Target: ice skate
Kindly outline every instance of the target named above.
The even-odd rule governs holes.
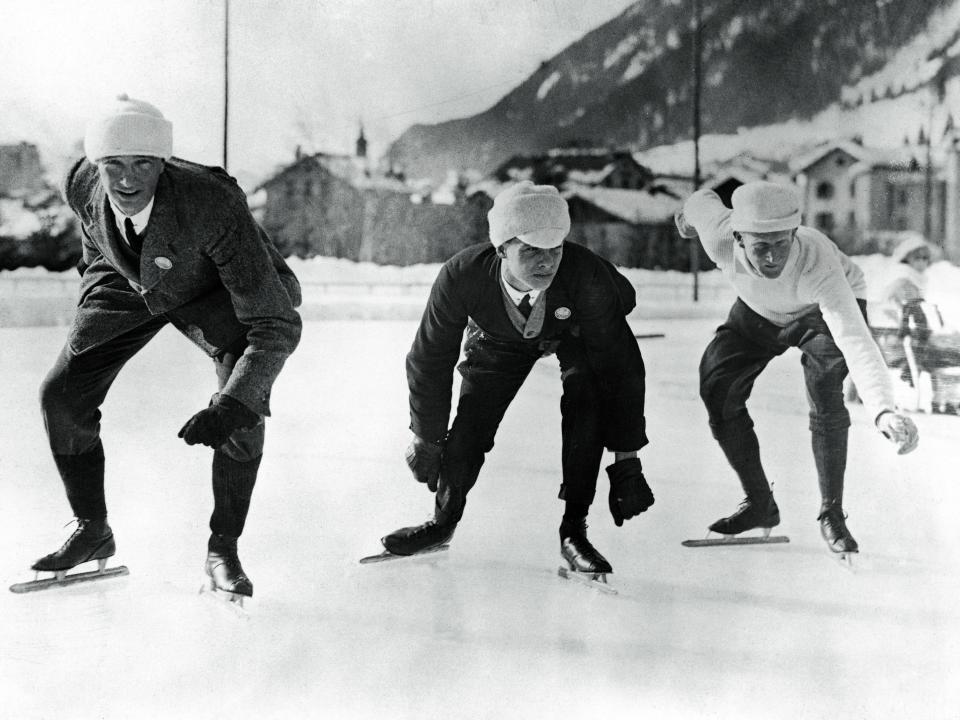
[[[771,494],[768,501],[757,503],[748,498],[744,499],[734,514],[716,521],[709,526],[707,536],[702,539],[686,540],[681,543],[687,547],[702,547],[728,545],[772,544],[789,542],[789,537],[782,535],[771,535],[771,529],[780,523],[779,510]],[[756,529],[761,530],[761,535],[743,536],[742,533]],[[712,536],[714,532],[722,537]]]
[[[563,578],[575,580],[607,593],[615,594],[617,592],[607,585],[607,575],[613,572],[611,565],[593,546],[586,537],[586,525],[585,519],[576,524],[565,521],[561,524],[561,555],[569,567],[558,567],[558,574]]]
[[[124,566],[106,567],[107,560],[115,554],[116,549],[112,531],[105,519],[92,520],[80,518],[76,529],[60,549],[37,560],[30,568],[37,572],[34,581],[16,584],[10,587],[11,592],[21,593],[126,575],[130,571]],[[68,571],[81,564],[96,560],[98,564],[97,570],[69,574]],[[52,572],[54,577],[40,578],[39,572]]]
[[[429,520],[418,526],[412,526],[399,529],[381,538],[381,542],[385,548],[382,553],[365,557],[360,560],[361,564],[387,561],[442,552],[447,550],[457,525],[438,524],[435,520]]]
[[[822,508],[818,519],[822,536],[826,542],[829,549],[834,553],[836,558],[842,562],[852,565],[852,555],[858,553],[859,549],[857,543],[850,533],[845,522],[845,514],[840,505],[833,504]]]
[[[237,553],[237,539],[213,534],[208,545],[208,552],[204,567],[207,578],[205,585],[201,588],[201,592],[208,592],[220,599],[236,604],[242,608],[245,598],[253,596],[253,584],[244,572]]]

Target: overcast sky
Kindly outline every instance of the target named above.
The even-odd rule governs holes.
[[[538,65],[633,3],[627,0],[230,0],[230,170],[259,175],[290,159],[298,143],[308,149],[350,153],[361,119],[376,157],[409,125],[472,115],[487,108],[529,76]],[[66,150],[82,134],[85,120],[120,91],[155,103],[173,121],[176,154],[206,163],[219,163],[222,157],[224,0],[0,0],[0,142],[35,141],[49,153]]]

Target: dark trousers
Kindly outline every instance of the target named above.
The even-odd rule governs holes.
[[[166,318],[160,316],[151,318],[116,338],[81,353],[75,352],[66,344],[40,387],[41,409],[49,443],[66,489],[74,513],[79,517],[105,513],[103,494],[103,452],[100,437],[101,405],[122,367],[167,324]],[[222,447],[215,449],[213,467],[214,510],[211,519],[211,529],[218,534],[239,536],[244,525],[264,443],[264,424],[262,418],[254,428],[236,431]],[[240,344],[214,358],[219,387],[223,387],[244,347]],[[130,468],[130,474],[137,475],[137,468]],[[144,416],[149,416],[149,408],[145,408]]]
[[[712,432],[738,474],[748,497],[761,500],[770,491],[760,463],[759,448],[746,404],[756,379],[770,361],[792,347],[800,349],[809,408],[809,425],[812,435],[812,445],[823,500],[841,503],[850,417],[843,400],[843,382],[848,372],[845,361],[818,309],[783,327],[771,323],[738,299],[706,349],[700,362],[700,395],[706,407]],[[865,312],[865,302],[860,309]]]
[[[465,360],[457,367],[463,378],[456,414],[447,438],[436,499],[435,515],[437,521],[446,524],[458,522],[462,517],[467,494],[476,482],[486,454],[493,448],[495,434],[509,405],[542,353],[536,346],[494,341],[479,330],[469,332],[465,347]],[[603,451],[602,426],[603,409],[597,382],[587,364],[583,344],[575,338],[567,338],[558,346],[557,355],[560,362],[563,391],[561,400],[562,470],[561,498],[588,507],[593,500]]]

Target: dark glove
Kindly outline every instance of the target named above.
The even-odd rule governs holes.
[[[609,507],[617,527],[622,526],[624,520],[629,519],[645,511],[654,504],[654,496],[643,475],[640,461],[637,457],[614,463],[606,468],[610,481]]]
[[[209,406],[189,419],[179,432],[178,437],[183,438],[188,445],[201,444],[214,448],[221,447],[236,430],[254,427],[260,420],[260,416],[238,401],[227,395],[217,394]]]
[[[425,483],[431,492],[436,492],[440,473],[443,448],[443,441],[427,441],[415,435],[408,447],[405,454],[405,461],[418,482]]]

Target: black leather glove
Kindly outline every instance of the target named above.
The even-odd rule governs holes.
[[[609,507],[617,527],[622,526],[624,520],[629,519],[645,511],[654,504],[654,498],[651,490],[646,481],[642,472],[641,463],[637,457],[614,463],[606,468],[610,481]]]
[[[236,430],[253,427],[260,421],[260,416],[232,397],[219,394],[214,396],[209,406],[192,416],[178,433],[178,437],[183,438],[188,445],[202,444],[216,449],[223,445]]]
[[[436,492],[440,473],[443,448],[443,441],[427,441],[415,435],[408,447],[405,454],[405,460],[415,478],[418,482],[425,483],[431,492]]]

